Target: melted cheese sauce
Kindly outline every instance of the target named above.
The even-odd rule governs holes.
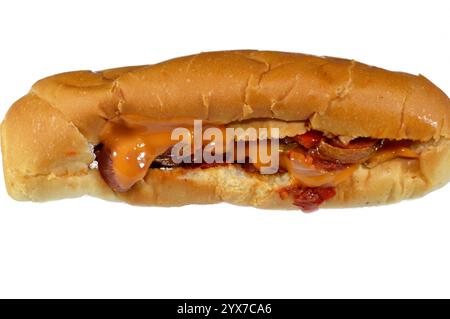
[[[194,141],[194,119],[182,118],[167,120],[154,120],[133,115],[123,115],[118,118],[107,123],[101,135],[101,141],[110,155],[115,180],[122,190],[127,190],[140,180],[144,178],[152,162],[157,157],[179,142],[178,140],[172,140],[172,131],[176,128],[184,128],[188,131],[192,147],[192,153],[208,144],[215,144],[210,141],[204,139],[200,145],[196,145]],[[327,171],[316,168],[312,163],[312,159],[300,152],[286,151],[279,149],[279,166],[285,170],[301,184],[308,187],[335,186],[351,176],[358,165],[353,165],[343,169],[332,171]],[[397,157],[417,158],[419,156],[407,147],[393,147],[379,150],[369,161],[370,166]],[[267,165],[267,162],[262,162],[256,154],[259,154],[259,143],[247,144],[243,155],[238,153],[235,142],[234,161],[242,162],[247,156],[258,170]],[[210,127],[217,127],[225,136],[225,127],[203,122],[203,129]],[[215,145],[216,152],[225,149],[225,145]],[[270,140],[267,145],[270,151]]]
[[[419,154],[418,154],[409,148],[404,146],[396,146],[392,147],[388,147],[383,149],[383,148],[376,152],[376,153],[364,164],[370,168],[374,167],[384,162],[398,157],[403,158],[415,159],[419,158]]]
[[[143,119],[137,116],[127,115],[112,121],[108,122],[101,135],[101,139],[102,143],[110,153],[115,178],[122,189],[128,189],[138,181],[144,178],[151,164],[156,157],[163,153],[170,147],[178,142],[171,139],[172,130],[178,127],[183,127],[189,130],[191,138],[193,137],[193,120],[181,119],[162,121]]]

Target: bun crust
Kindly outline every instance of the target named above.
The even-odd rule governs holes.
[[[419,196],[445,184],[449,179],[449,123],[450,101],[445,94],[424,77],[384,70],[348,60],[288,53],[256,51],[228,51],[207,53],[179,58],[154,65],[119,68],[98,72],[78,71],[59,74],[37,81],[28,94],[13,104],[2,123],[1,140],[5,180],[9,194],[16,199],[40,201],[87,194],[111,200],[123,200],[134,204],[171,206],[195,203],[212,203],[221,201],[267,208],[295,208],[289,200],[281,200],[277,190],[291,182],[288,175],[264,176],[246,173],[239,167],[229,165],[205,169],[149,170],[146,178],[125,194],[115,194],[104,182],[97,171],[88,168],[94,157],[89,145],[98,143],[101,130],[107,121],[121,114],[135,113],[153,118],[184,117],[189,116],[231,126],[244,125],[260,127],[281,126],[281,136],[300,134],[306,130],[305,124],[308,120],[311,128],[336,135],[413,140],[427,142],[419,160],[398,159],[389,161],[371,169],[359,167],[350,179],[337,186],[337,196],[325,203],[324,207],[353,206],[386,203]]]

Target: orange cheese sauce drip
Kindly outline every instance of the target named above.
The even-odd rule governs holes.
[[[419,154],[407,147],[401,146],[395,146],[393,147],[389,147],[382,149],[378,151],[368,160],[367,164],[372,167],[377,165],[381,163],[392,159],[397,157],[404,158],[414,159],[419,158]]]
[[[124,115],[114,120],[108,122],[101,135],[101,140],[104,146],[110,153],[113,168],[117,182],[122,189],[128,189],[138,181],[144,178],[151,164],[155,158],[163,153],[169,148],[178,142],[177,140],[172,140],[171,136],[173,129],[180,127],[188,129],[192,138],[193,134],[193,119],[154,120],[144,119],[138,116],[130,115]]]

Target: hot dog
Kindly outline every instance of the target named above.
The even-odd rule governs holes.
[[[121,200],[132,204],[172,206],[226,202],[263,208],[315,210],[319,207],[349,207],[389,203],[420,196],[447,183],[450,178],[449,123],[450,102],[448,97],[425,77],[389,71],[349,60],[292,53],[244,50],[202,53],[151,65],[113,69],[96,72],[78,71],[59,74],[40,80],[33,85],[29,93],[14,103],[7,113],[1,127],[1,136],[4,175],[8,192],[14,199],[40,201],[69,197],[77,197],[86,194],[112,200]],[[187,133],[183,143],[173,137],[176,128]],[[249,128],[256,130],[256,135],[249,134]],[[198,121],[203,130],[196,131]],[[219,142],[217,135],[225,136]]]

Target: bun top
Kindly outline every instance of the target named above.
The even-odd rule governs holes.
[[[248,125],[253,120],[270,119],[286,121],[309,121],[312,128],[336,135],[397,139],[408,139],[424,141],[443,136],[449,138],[449,122],[450,100],[443,92],[424,77],[381,69],[350,60],[290,53],[259,51],[226,51],[205,53],[178,58],[153,65],[119,68],[99,72],[83,71],[70,72],[56,75],[38,81],[32,88],[31,92],[63,113],[64,117],[75,125],[90,142],[95,143],[104,124],[107,120],[121,114],[138,114],[152,118],[191,117],[224,124],[245,120]]]

